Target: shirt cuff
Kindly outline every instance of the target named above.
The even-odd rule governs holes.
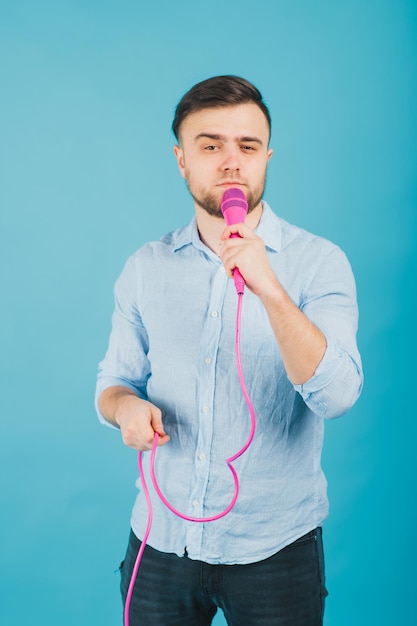
[[[328,342],[325,353],[315,372],[311,378],[301,385],[293,385],[295,390],[300,393],[304,397],[317,392],[326,387],[330,383],[334,376],[337,360],[342,357],[340,351],[334,343]]]

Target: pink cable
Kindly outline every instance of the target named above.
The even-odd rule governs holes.
[[[152,524],[153,515],[152,504],[143,471],[142,457],[142,453],[139,453],[138,458],[138,463],[141,481],[148,508],[148,522],[142,543],[140,549],[136,558],[125,602],[124,613],[124,620],[125,626],[129,626],[129,615],[131,600],[133,594],[133,590],[136,580],[138,571],[144,550],[148,539]]]
[[[232,473],[235,487],[233,496],[230,503],[225,510],[211,517],[198,518],[185,515],[173,507],[163,494],[158,484],[155,472],[155,458],[159,435],[155,433],[151,452],[150,467],[151,478],[155,490],[161,500],[169,510],[182,519],[193,522],[209,522],[217,520],[227,515],[231,511],[235,504],[238,497],[239,487],[239,480],[235,469],[232,464],[237,459],[248,449],[251,444],[254,437],[256,426],[256,418],[253,406],[245,384],[241,363],[240,346],[240,336],[242,301],[243,293],[238,293],[238,300],[236,322],[236,358],[240,385],[250,412],[251,420],[251,428],[249,436],[243,447],[236,453],[225,461]],[[129,613],[132,594],[141,560],[150,532],[152,524],[152,506],[149,491],[144,477],[142,460],[143,454],[139,451],[138,458],[138,463],[142,488],[145,495],[148,507],[148,522],[141,546],[136,559],[131,578],[125,603],[124,616],[125,626],[129,626]]]

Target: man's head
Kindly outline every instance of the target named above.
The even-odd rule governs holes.
[[[177,107],[172,127],[179,144],[174,146],[174,151],[181,174],[186,180],[190,192],[194,199],[196,206],[217,217],[222,217],[220,206],[222,195],[227,188],[240,187],[248,199],[249,212],[259,206],[264,190],[267,164],[273,151],[268,148],[271,128],[271,119],[267,108],[258,89],[244,79],[233,76],[218,76],[197,84],[182,98]]]
[[[265,116],[269,127],[269,135],[271,132],[271,116],[260,91],[251,83],[243,78],[231,75],[223,75],[210,78],[196,84],[184,95],[176,107],[174,119],[172,125],[172,130],[177,141],[181,144],[180,134],[181,126],[183,122],[189,114],[210,108],[217,108],[252,103],[256,104],[261,110]]]

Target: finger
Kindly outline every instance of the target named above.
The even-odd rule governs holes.
[[[164,436],[159,436],[158,439],[158,446],[162,446],[164,445],[170,440],[170,436],[166,435]]]
[[[231,244],[224,247],[225,248],[221,251],[220,258],[227,272],[228,271],[232,271],[235,267],[239,266],[239,261],[242,257],[241,256],[245,249],[246,249],[246,245],[242,242],[236,245],[234,242],[238,240],[231,240]]]
[[[164,445],[170,438],[166,433],[162,421],[162,415],[160,409],[154,409],[152,414],[151,425],[153,429],[154,433],[158,433],[158,446]]]
[[[224,230],[221,236],[221,240],[225,241],[225,240],[229,239],[232,235],[238,235],[243,238],[243,237],[248,236],[251,231],[243,223],[238,223],[240,224],[235,224],[227,226]]]
[[[137,423],[132,423],[125,427],[121,430],[122,439],[125,445],[134,449],[143,450],[151,449],[154,436],[154,432],[150,425],[141,426],[138,430]]]
[[[154,407],[152,409],[150,423],[154,431],[158,433],[160,436],[164,436],[165,434],[162,421],[162,414],[161,412],[158,408]]]

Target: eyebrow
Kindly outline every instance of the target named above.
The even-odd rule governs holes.
[[[214,133],[208,133],[204,132],[198,134],[195,138],[196,143],[200,138],[206,138],[219,141],[227,141],[227,137],[223,135]],[[237,137],[238,143],[259,143],[262,147],[263,143],[258,137],[247,136]]]

